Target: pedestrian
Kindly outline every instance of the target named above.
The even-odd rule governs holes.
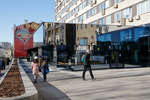
[[[35,55],[35,57],[31,65],[32,65],[32,72],[34,76],[34,83],[37,83],[37,79],[39,71],[38,56],[37,58]]]
[[[40,57],[39,62],[39,72],[41,72],[42,62],[43,64],[43,59],[44,58]]]
[[[2,64],[2,60],[0,58],[0,76],[1,76]]]
[[[94,77],[94,76],[92,72],[90,60],[90,54],[89,49],[85,55],[83,65],[84,63],[84,68],[82,76],[83,80],[85,80],[85,74],[88,69],[89,71],[89,72],[93,81]]]
[[[2,60],[2,67],[4,71],[6,64],[4,58]]]
[[[47,73],[49,72],[48,63],[47,61],[44,61],[42,66],[41,69],[41,70],[43,74],[43,81],[46,81],[47,79]]]
[[[10,59],[9,61],[9,57],[6,58],[7,65],[9,65]]]

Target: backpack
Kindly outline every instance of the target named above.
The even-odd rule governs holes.
[[[85,61],[85,55],[83,55],[81,59],[81,62],[84,63]]]

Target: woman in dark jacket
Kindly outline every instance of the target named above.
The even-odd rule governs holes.
[[[47,77],[47,70],[49,70],[48,66],[48,62],[46,61],[45,60],[42,66],[42,70],[43,76],[44,81],[46,81]]]

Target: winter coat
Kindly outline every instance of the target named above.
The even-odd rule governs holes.
[[[41,69],[43,74],[47,74],[46,70],[49,69],[48,66],[48,64],[43,64],[41,68],[43,69]]]
[[[34,63],[32,62],[31,66],[32,64],[32,72],[34,75],[38,75],[39,70],[39,66],[38,63]]]

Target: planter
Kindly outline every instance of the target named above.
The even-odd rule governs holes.
[[[14,58],[13,63],[6,74],[4,76],[2,80],[0,80],[0,100],[5,100],[3,99],[8,100],[38,100],[38,93],[36,89],[27,75],[21,66],[20,67],[16,59],[15,60]]]

